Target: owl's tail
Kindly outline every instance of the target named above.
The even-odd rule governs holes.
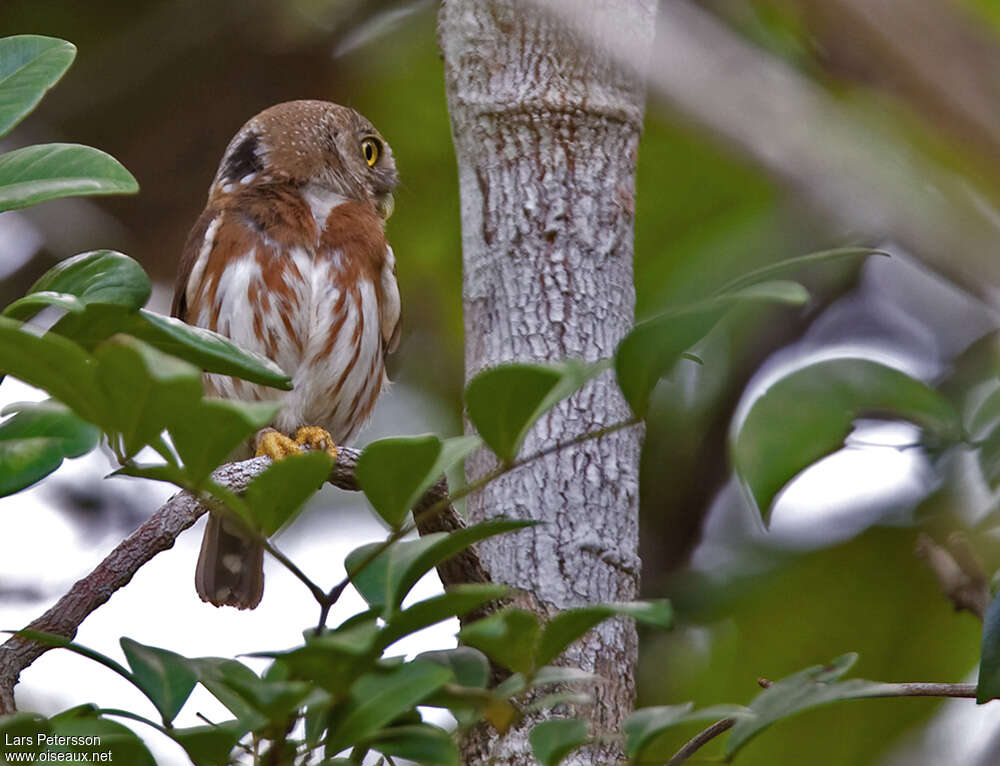
[[[195,578],[196,589],[202,600],[218,606],[231,606],[240,609],[253,609],[261,602],[264,584],[263,561],[263,545],[258,541],[253,539],[242,529],[237,521],[224,518],[212,513],[208,520],[198,561]]]

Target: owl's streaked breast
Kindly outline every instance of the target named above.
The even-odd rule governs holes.
[[[351,206],[323,199],[310,201],[311,212],[327,213],[314,242],[283,242],[269,230],[226,210],[208,225],[203,253],[194,267],[201,272],[188,297],[192,322],[225,335],[241,346],[271,358],[292,377],[293,391],[284,392],[221,375],[206,375],[206,391],[212,395],[248,400],[280,400],[283,406],[273,426],[286,433],[302,425],[322,425],[338,443],[349,440],[367,419],[386,381],[384,367],[385,341],[382,323],[387,294],[399,317],[394,268],[389,275],[392,290],[386,290],[387,266],[392,267],[391,251],[381,238],[382,268],[371,255],[375,240],[358,236]]]

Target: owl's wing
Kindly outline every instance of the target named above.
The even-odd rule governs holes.
[[[399,342],[401,327],[400,317],[401,309],[401,302],[396,273],[396,267],[393,249],[387,243],[386,248],[386,257],[381,271],[380,286],[380,327],[385,353],[391,353],[395,351]]]
[[[186,296],[188,284],[195,266],[203,249],[206,245],[206,239],[210,225],[219,212],[206,208],[196,222],[188,236],[180,259],[171,310],[171,315],[186,322],[187,305]],[[210,248],[212,243],[207,243]]]

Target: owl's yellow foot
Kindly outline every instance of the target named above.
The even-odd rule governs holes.
[[[338,449],[329,433],[323,428],[316,426],[303,426],[298,429],[294,438],[288,436],[272,428],[265,429],[258,434],[256,445],[256,457],[266,456],[274,460],[279,460],[291,455],[299,454],[306,450],[322,450],[336,460],[338,456]]]
[[[299,454],[302,450],[295,440],[277,430],[268,428],[259,433],[256,443],[256,457],[269,456],[274,462],[290,455]]]
[[[301,426],[296,433],[294,443],[303,448],[314,450],[323,450],[335,460],[338,458],[338,450],[336,445],[329,432],[322,428],[317,426]]]

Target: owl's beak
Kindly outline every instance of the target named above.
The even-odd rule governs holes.
[[[376,203],[377,209],[382,219],[388,221],[394,210],[394,195],[390,192],[377,196]]]

